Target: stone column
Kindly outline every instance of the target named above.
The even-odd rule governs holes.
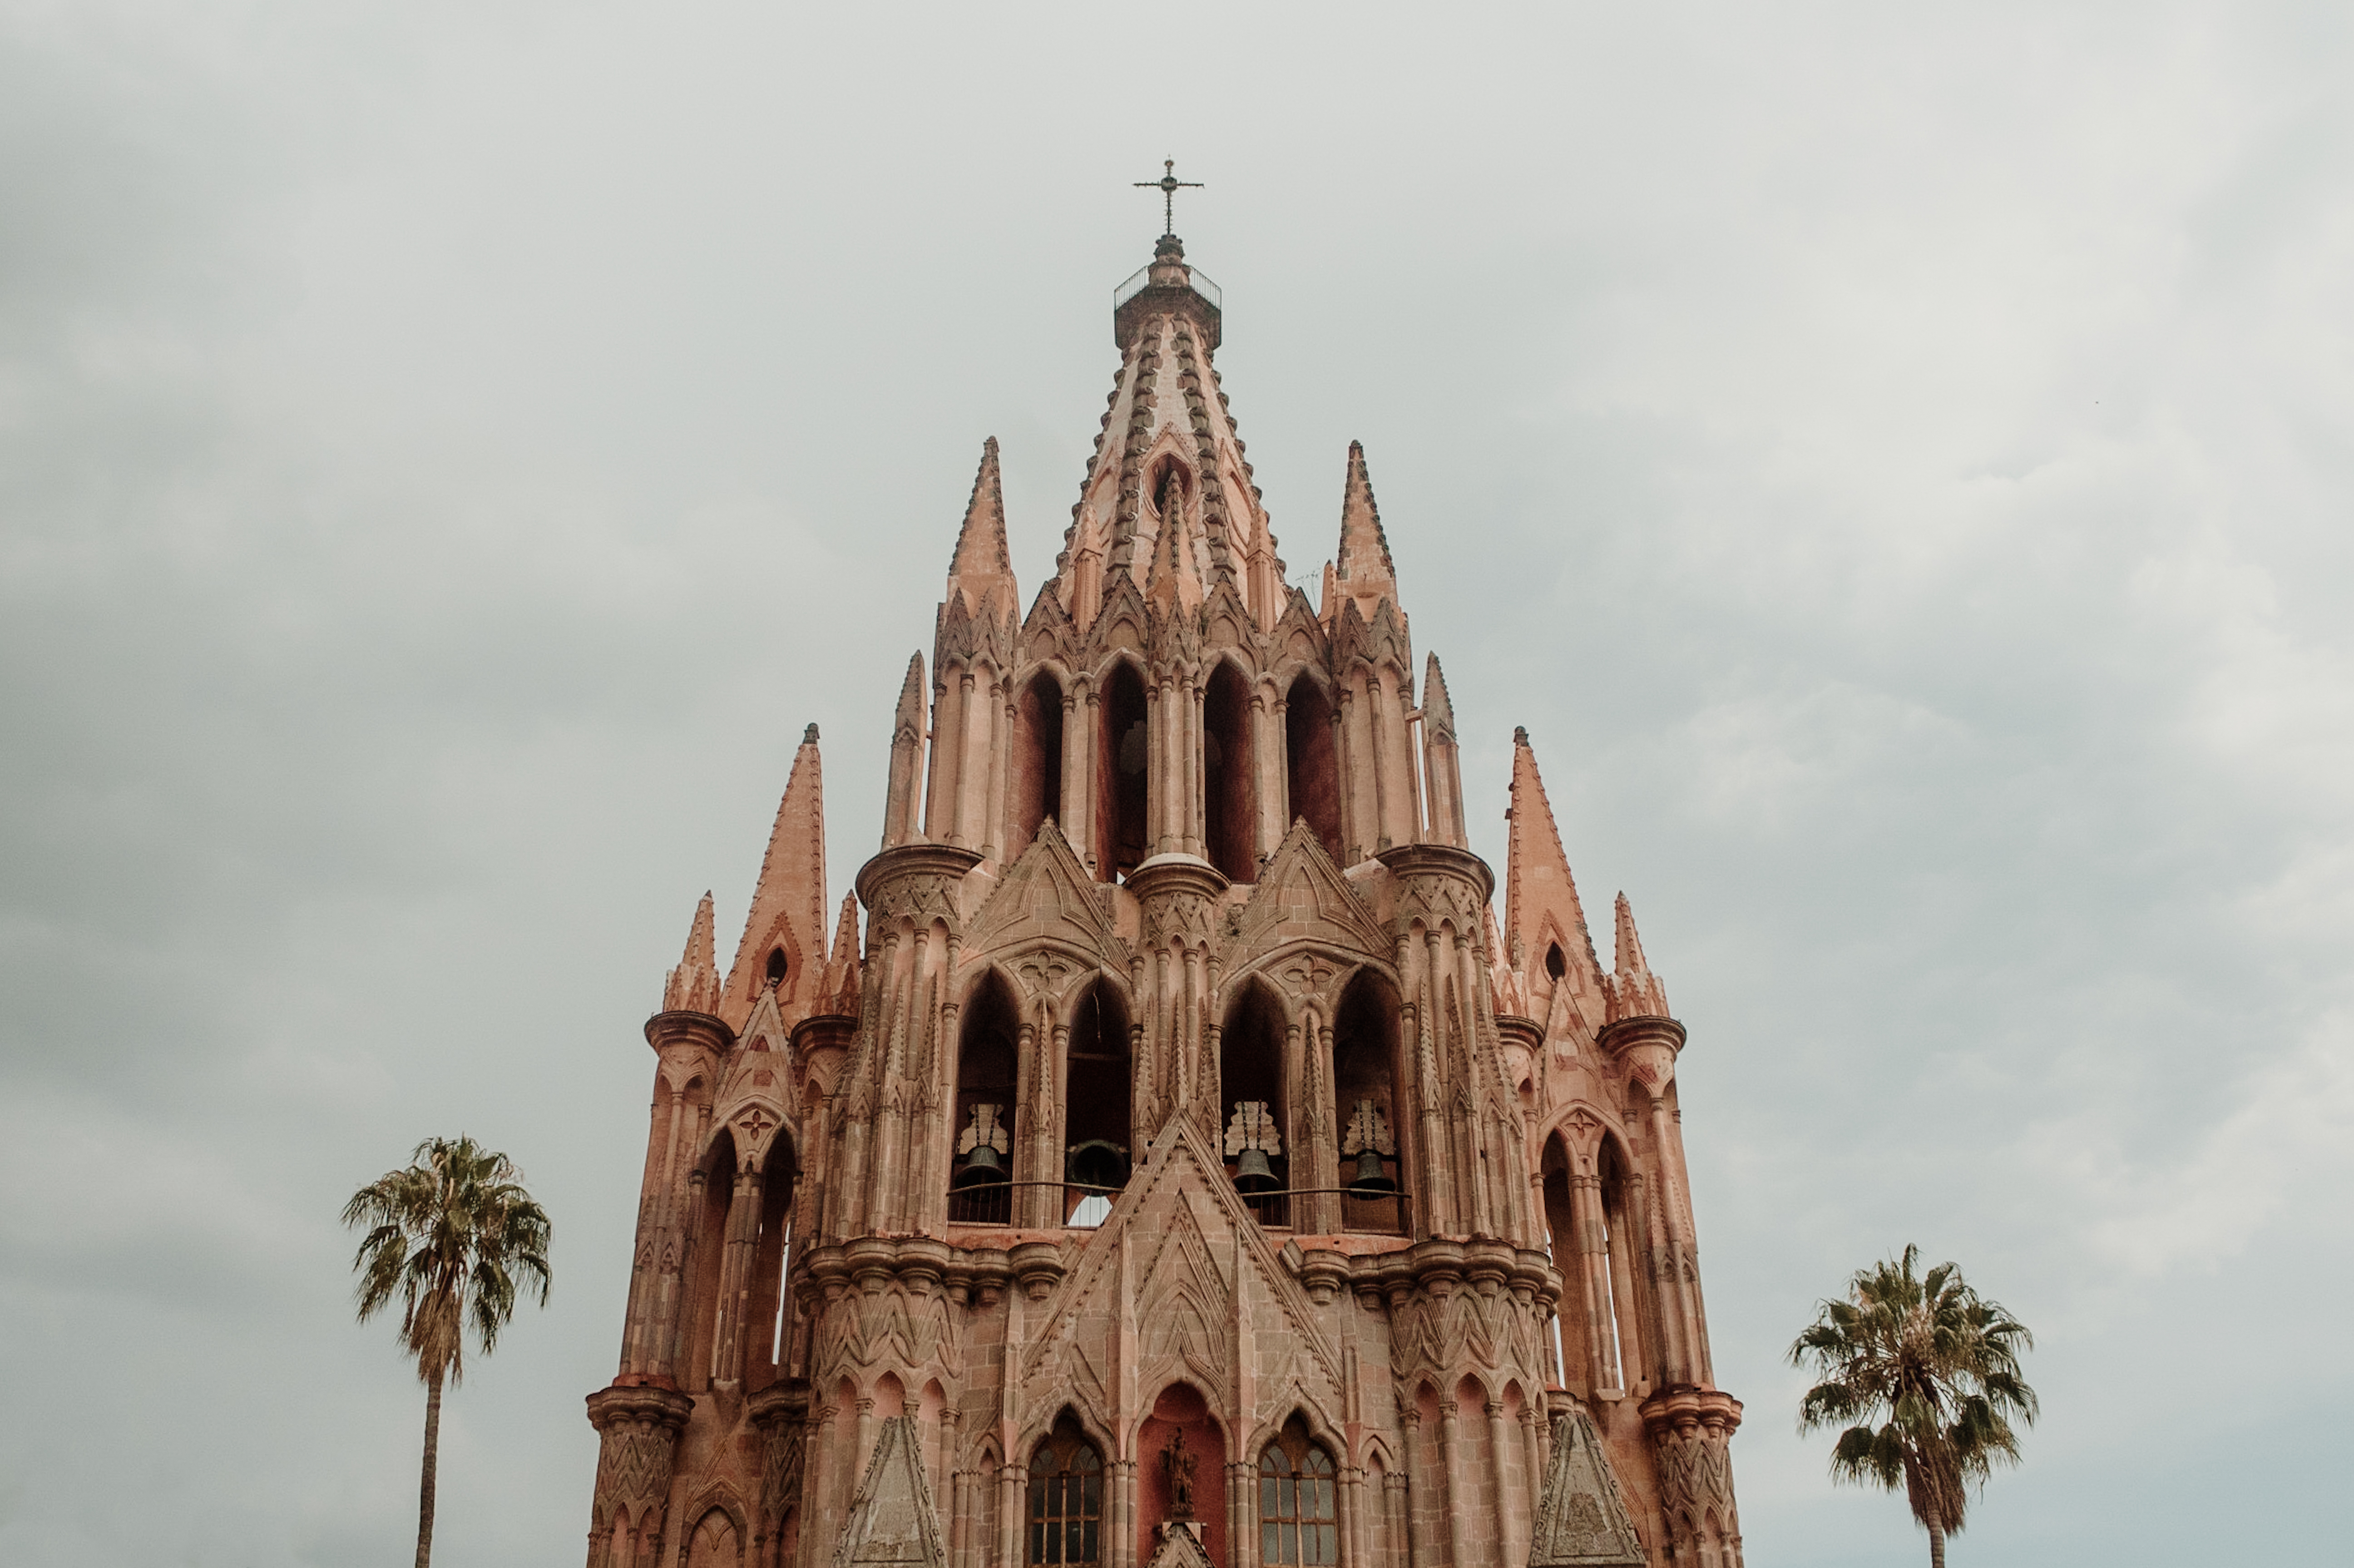
[[[1468,1510],[1473,1505],[1460,1473],[1459,1402],[1453,1391],[1442,1391],[1440,1406],[1442,1468],[1452,1568],[1471,1568],[1472,1561],[1468,1535]]]
[[[1085,810],[1084,770],[1091,757],[1089,729],[1085,726],[1089,705],[1081,702],[1076,684],[1063,695],[1063,736],[1062,769],[1057,812],[1059,829],[1083,863],[1087,859],[1091,839],[1092,819]]]
[[[1511,1448],[1502,1402],[1490,1397],[1485,1404],[1490,1443],[1490,1461],[1495,1479],[1494,1517],[1497,1521],[1498,1561],[1505,1564],[1526,1563],[1526,1552],[1522,1528],[1534,1510],[1535,1498],[1532,1493],[1515,1510],[1506,1484],[1512,1469]]]
[[[1389,1527],[1387,1550],[1378,1553],[1378,1561],[1369,1561],[1366,1568],[1414,1568],[1413,1529],[1410,1496],[1410,1459],[1405,1470],[1383,1477],[1383,1502]]]
[[[1373,837],[1364,831],[1365,806],[1361,802],[1355,754],[1362,749],[1354,741],[1354,699],[1352,683],[1345,678],[1336,683],[1337,702],[1333,715],[1342,868],[1352,865],[1364,858],[1364,846]]]

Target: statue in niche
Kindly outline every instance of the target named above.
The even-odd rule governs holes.
[[[1161,1457],[1162,1467],[1169,1477],[1171,1491],[1171,1518],[1175,1520],[1191,1520],[1193,1517],[1193,1478],[1197,1461],[1185,1447],[1183,1431],[1180,1429],[1174,1433]]]

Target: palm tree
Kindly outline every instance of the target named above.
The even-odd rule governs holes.
[[[1853,1276],[1846,1300],[1820,1302],[1818,1319],[1790,1347],[1791,1365],[1812,1368],[1821,1379],[1802,1398],[1797,1425],[1802,1433],[1843,1425],[1829,1463],[1834,1479],[1904,1489],[1914,1516],[1929,1532],[1932,1568],[1944,1568],[1946,1537],[1963,1529],[1968,1484],[1983,1484],[1996,1464],[2017,1464],[2020,1447],[2011,1422],[2031,1425],[2038,1414],[2038,1397],[2020,1374],[2019,1351],[2033,1347],[2031,1334],[1998,1304],[1982,1299],[1950,1262],[1916,1277],[1917,1246],[1907,1245],[1899,1260],[1883,1262]]]
[[[410,1166],[386,1174],[355,1192],[342,1212],[345,1226],[369,1226],[355,1258],[358,1320],[366,1322],[398,1298],[403,1306],[399,1338],[428,1389],[416,1568],[429,1568],[435,1507],[438,1436],[444,1383],[462,1381],[465,1330],[471,1322],[480,1355],[491,1354],[501,1329],[514,1317],[519,1277],[526,1289],[535,1284],[543,1308],[548,1296],[551,1225],[546,1213],[521,1184],[521,1172],[508,1158],[462,1135],[456,1139],[430,1139],[416,1147]]]

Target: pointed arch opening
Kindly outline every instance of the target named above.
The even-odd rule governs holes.
[[[1130,1020],[1118,991],[1100,978],[1088,987],[1075,1009],[1068,1039],[1065,1077],[1065,1224],[1077,1228],[1097,1225],[1108,1214],[1113,1198],[1125,1187],[1129,1171],[1131,1128]]]
[[[1123,880],[1150,853],[1147,823],[1149,744],[1146,699],[1142,683],[1134,666],[1123,660],[1115,663],[1102,683],[1097,705],[1101,730],[1096,746],[1097,812],[1095,838],[1097,878],[1107,882]]]
[[[1304,819],[1334,864],[1342,864],[1340,820],[1340,789],[1331,705],[1320,684],[1304,672],[1293,680],[1286,699],[1285,735],[1289,811],[1294,820]]]
[[[1575,1224],[1570,1157],[1562,1136],[1557,1131],[1546,1139],[1541,1163],[1541,1187],[1551,1262],[1565,1284],[1551,1323],[1556,1381],[1585,1397],[1592,1393],[1592,1369],[1583,1348],[1587,1344],[1588,1292]],[[1574,1361],[1569,1352],[1574,1344],[1581,1351]]]
[[[766,989],[774,991],[782,987],[789,977],[790,965],[789,954],[781,944],[771,948],[765,962],[764,976]]]
[[[1009,863],[1019,857],[1035,837],[1043,820],[1062,817],[1062,780],[1064,763],[1064,714],[1062,687],[1051,671],[1040,670],[1023,684],[1015,702],[1014,739],[1009,779],[1009,836],[1004,859]]]
[[[1630,1164],[1617,1137],[1605,1135],[1597,1160],[1600,1219],[1604,1230],[1602,1255],[1606,1281],[1601,1294],[1607,1306],[1609,1361],[1605,1369],[1617,1377],[1617,1387],[1629,1389],[1646,1380],[1637,1306],[1637,1277],[1634,1221],[1638,1202]]]
[[[693,1532],[684,1557],[685,1568],[742,1568],[743,1557],[740,1536],[736,1522],[725,1510],[716,1506],[705,1513]]]
[[[1341,1129],[1341,1181],[1344,1188],[1341,1221],[1346,1231],[1404,1233],[1406,1171],[1396,1086],[1401,1080],[1401,1009],[1396,991],[1381,974],[1361,969],[1344,991],[1333,1022],[1334,1125]]]
[[[1311,1436],[1302,1417],[1295,1413],[1261,1453],[1257,1467],[1257,1500],[1261,1568],[1338,1568],[1337,1468],[1332,1455]]]
[[[1204,694],[1204,752],[1202,774],[1205,857],[1233,883],[1256,882],[1257,773],[1253,747],[1251,700],[1246,683],[1233,662],[1221,659],[1212,674]]]
[[[754,1392],[775,1381],[788,1363],[793,1343],[794,1307],[787,1284],[790,1269],[790,1225],[799,1164],[790,1134],[781,1128],[775,1134],[761,1172],[760,1213],[752,1274],[756,1288],[747,1327],[754,1340],[747,1351],[746,1387]]]
[[[1263,984],[1248,982],[1230,1008],[1220,1043],[1221,1144],[1228,1175],[1265,1225],[1288,1225],[1289,1146],[1285,1050],[1286,1022],[1281,1006]]]
[[[723,1298],[722,1281],[737,1181],[738,1156],[732,1132],[723,1127],[689,1178],[694,1224],[687,1270],[691,1284],[692,1319],[685,1370],[688,1392],[702,1392],[711,1387],[727,1306]]]
[[[1016,1002],[1002,976],[991,969],[961,1012],[960,1025],[954,1143],[950,1161],[949,1218],[953,1223],[1009,1224],[1016,1108],[1018,1014]]]
[[[1027,1562],[1034,1568],[1095,1568],[1103,1562],[1104,1470],[1102,1454],[1067,1407],[1034,1449],[1027,1470]]]

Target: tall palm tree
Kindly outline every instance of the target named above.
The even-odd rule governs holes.
[[[416,1568],[429,1568],[436,1495],[438,1436],[444,1383],[462,1381],[465,1330],[471,1325],[480,1355],[491,1354],[500,1330],[514,1317],[519,1281],[546,1305],[550,1281],[548,1253],[552,1231],[547,1214],[521,1184],[521,1172],[504,1154],[488,1150],[463,1135],[455,1139],[430,1139],[416,1147],[410,1166],[387,1173],[356,1192],[342,1212],[346,1227],[368,1226],[355,1258],[358,1320],[366,1322],[397,1298],[402,1303],[400,1340],[428,1390]]]
[[[1812,1368],[1820,1379],[1800,1402],[1800,1432],[1843,1425],[1829,1462],[1834,1479],[1905,1490],[1914,1517],[1928,1531],[1933,1568],[1944,1568],[1946,1538],[1963,1529],[1969,1484],[1982,1485],[1996,1464],[2017,1464],[2020,1446],[2012,1422],[2031,1425],[2039,1413],[2037,1395],[2020,1376],[2019,1351],[2032,1347],[2031,1333],[1997,1304],[1980,1298],[1952,1262],[1915,1275],[1919,1248],[1908,1245],[1900,1259],[1882,1262],[1852,1277],[1847,1300],[1820,1302],[1818,1319],[1790,1347],[1791,1365]]]

